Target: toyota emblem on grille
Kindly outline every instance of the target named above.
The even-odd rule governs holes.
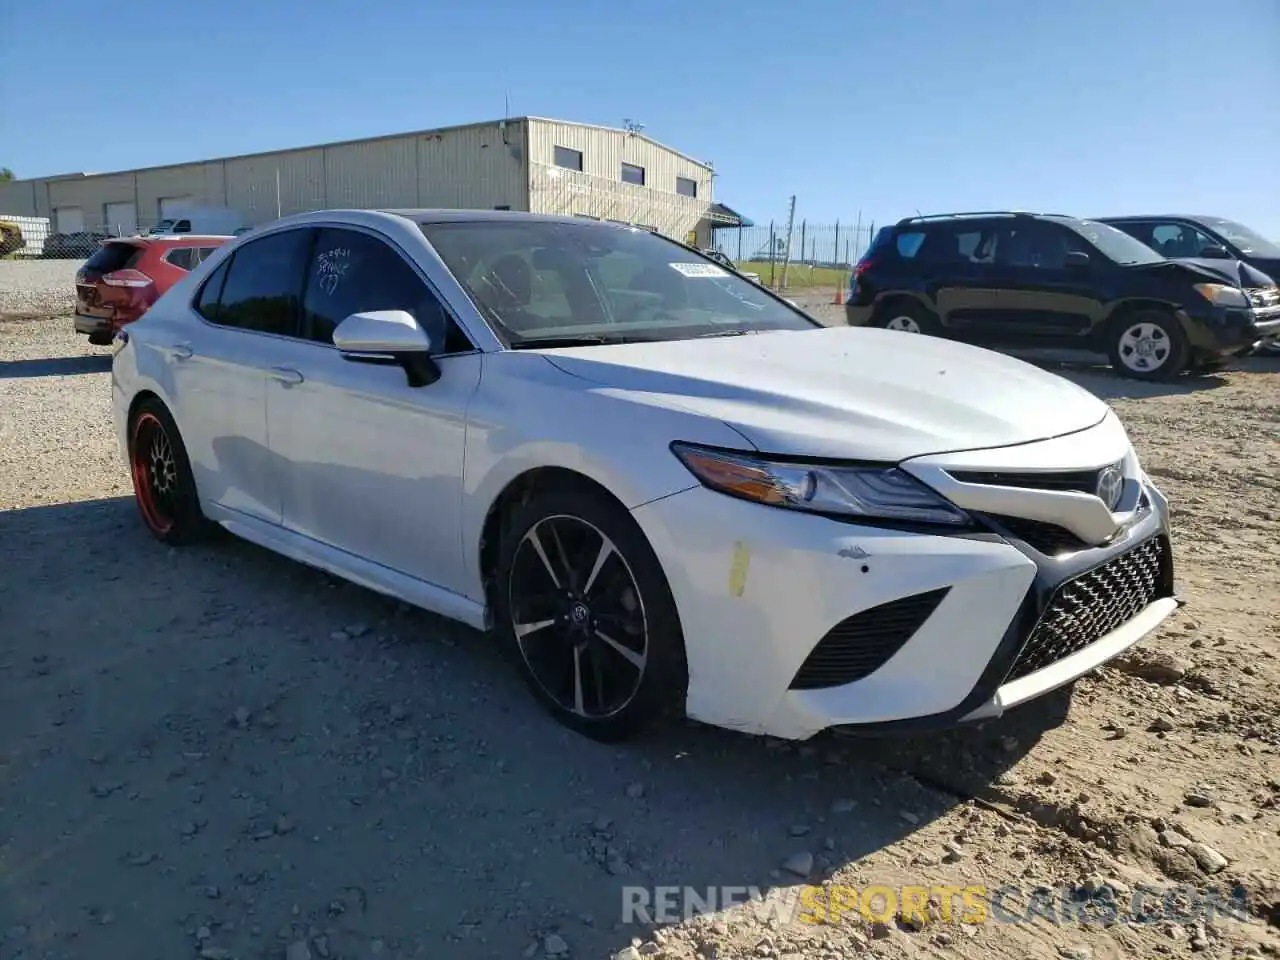
[[[1095,492],[1097,497],[1107,506],[1108,510],[1114,512],[1120,501],[1124,486],[1124,478],[1119,465],[1110,465],[1099,471]]]

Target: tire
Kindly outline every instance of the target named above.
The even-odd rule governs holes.
[[[1176,318],[1170,314],[1157,310],[1138,310],[1118,318],[1112,326],[1109,338],[1108,352],[1112,368],[1123,376],[1144,380],[1170,380],[1182,373],[1188,365],[1190,351],[1187,340]]]
[[[877,308],[870,325],[901,332],[938,336],[941,332],[941,324],[936,315],[921,305],[912,301],[896,300]]]
[[[516,509],[506,522],[501,540],[495,591],[496,627],[501,641],[513,654],[530,689],[543,708],[567,727],[600,742],[617,742],[632,737],[664,715],[682,712],[687,685],[687,668],[678,611],[660,563],[639,527],[623,508],[595,489],[567,487],[542,491]]]
[[[203,539],[210,531],[211,525],[202,513],[189,460],[176,425],[164,404],[153,398],[141,403],[131,418],[128,435],[129,460],[137,505],[144,524],[152,535],[162,542],[174,546],[184,545]]]

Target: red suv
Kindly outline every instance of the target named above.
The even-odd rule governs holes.
[[[179,237],[147,237],[113,238],[105,241],[76,274],[76,313],[74,322],[76,332],[88,336],[90,345],[109,346],[115,332],[122,326],[137,319],[170,287],[231,237],[183,235]]]

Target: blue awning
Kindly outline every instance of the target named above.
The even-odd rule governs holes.
[[[714,202],[709,209],[708,214],[712,229],[722,229],[744,227],[753,227],[754,223],[728,206],[718,202]]]

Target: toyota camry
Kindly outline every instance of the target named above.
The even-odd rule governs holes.
[[[1026,363],[972,346],[874,329],[826,328],[786,301],[685,246],[648,231],[578,218],[477,211],[323,211],[283,218],[224,245],[115,338],[112,382],[115,421],[145,527],[164,544],[188,544],[216,526],[286,556],[496,635],[547,711],[594,739],[617,740],[670,712],[742,731],[800,740],[830,727],[946,726],[985,719],[1069,683],[1133,645],[1176,608],[1166,500],[1146,474],[1116,414],[1086,390]]]

